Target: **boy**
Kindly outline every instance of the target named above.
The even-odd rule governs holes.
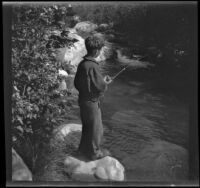
[[[92,160],[99,159],[104,157],[110,155],[109,150],[101,149],[100,146],[102,140],[103,134],[103,128],[101,116],[100,102],[100,98],[106,90],[108,84],[112,82],[112,79],[108,76],[103,77],[100,72],[99,67],[99,63],[95,60],[100,54],[101,50],[104,45],[103,40],[96,36],[89,36],[85,41],[85,45],[88,52],[83,61],[79,64],[75,78],[74,83],[75,87],[79,92],[79,97],[78,101],[80,108],[80,112],[82,124],[82,135],[81,140],[78,151],[82,154],[88,158]]]

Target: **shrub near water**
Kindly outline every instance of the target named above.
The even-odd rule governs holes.
[[[12,39],[12,84],[13,88],[12,101],[12,134],[14,147],[18,149],[18,151],[25,160],[29,167],[33,169],[35,165],[35,162],[38,156],[39,144],[47,140],[50,135],[52,129],[63,120],[57,119],[62,115],[66,115],[67,106],[62,104],[59,94],[55,92],[60,81],[58,77],[58,70],[61,66],[59,62],[56,61],[53,48],[46,48],[50,34],[51,29],[56,29],[54,16],[55,14],[55,7],[38,7],[24,6],[22,7],[13,7]]]

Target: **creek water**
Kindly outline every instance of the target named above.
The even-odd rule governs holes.
[[[102,74],[113,76],[123,68],[127,66],[127,63],[131,65],[110,84],[101,101],[102,119],[104,126],[104,137],[102,145],[110,151],[113,157],[117,158],[121,162],[125,168],[126,180],[131,181],[176,181],[188,179],[188,165],[189,121],[189,97],[188,93],[190,89],[186,83],[187,74],[176,74],[172,68],[165,66],[166,72],[162,72],[155,68],[150,66],[151,63],[133,59],[123,54],[118,47],[117,58],[106,60],[101,65]],[[80,123],[79,108],[75,105],[76,108],[72,109],[69,120],[74,122]],[[188,73],[188,79],[190,77]]]
[[[161,178],[160,174],[168,173],[167,168],[163,168],[165,161],[161,161],[161,165],[157,168],[153,170],[157,159],[155,159],[151,156],[151,152],[155,152],[155,158],[165,152],[174,146],[181,148],[185,151],[187,151],[188,143],[189,110],[187,101],[182,98],[180,88],[176,88],[177,92],[171,89],[160,76],[154,76],[153,72],[150,73],[144,69],[139,69],[135,70],[130,68],[117,77],[109,86],[101,102],[102,116],[104,127],[104,139],[103,146],[110,150],[113,156],[119,159],[125,167],[128,180],[171,180],[184,179],[188,175],[184,175],[183,171],[187,174],[185,166],[189,165],[186,157],[182,162],[183,166],[179,170],[178,175],[164,175]],[[113,75],[123,67],[121,63],[117,63],[112,60],[107,60],[105,64],[102,67],[103,74]],[[163,142],[168,144],[167,148],[163,145],[152,143],[159,143]],[[171,150],[169,155],[174,155],[175,150]],[[152,163],[153,167],[149,164]],[[179,156],[181,159],[183,156]],[[177,165],[175,161],[174,165]]]
[[[184,83],[184,77],[177,76],[172,76],[171,72],[162,73],[158,71],[156,72],[154,68],[149,69],[149,66],[141,66],[140,62],[131,60],[122,55],[121,59],[110,59],[101,64],[102,75],[108,75],[113,76],[126,66],[126,61],[133,64],[122,73],[110,84],[101,101],[102,119],[104,126],[104,136],[102,146],[110,151],[113,157],[117,159],[124,166],[126,181],[142,182],[157,181],[160,183],[163,182],[187,181],[189,172],[188,167],[189,117],[189,102],[187,92],[189,89]],[[36,179],[62,181],[67,179],[66,175],[63,171],[63,166],[61,162],[66,155],[72,151],[76,151],[79,143],[81,134],[74,136],[72,140],[67,140],[66,142],[58,143],[57,151],[53,150],[47,161],[48,168],[45,167],[44,172],[39,173]],[[67,120],[66,123],[81,123],[79,108],[76,99],[72,96],[74,103]],[[141,62],[141,64],[146,65],[146,62]],[[66,149],[66,143],[69,146]],[[69,145],[70,141],[73,146]]]

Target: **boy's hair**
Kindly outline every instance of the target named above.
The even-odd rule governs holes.
[[[93,35],[91,37],[90,35],[87,39],[86,37],[85,43],[86,49],[88,53],[88,54],[92,54],[96,52],[96,51],[101,49],[104,45],[104,43],[103,39],[100,38],[100,37]]]

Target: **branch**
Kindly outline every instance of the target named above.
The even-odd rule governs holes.
[[[23,96],[24,98],[25,94],[25,90],[27,85],[24,86],[22,97]]]

